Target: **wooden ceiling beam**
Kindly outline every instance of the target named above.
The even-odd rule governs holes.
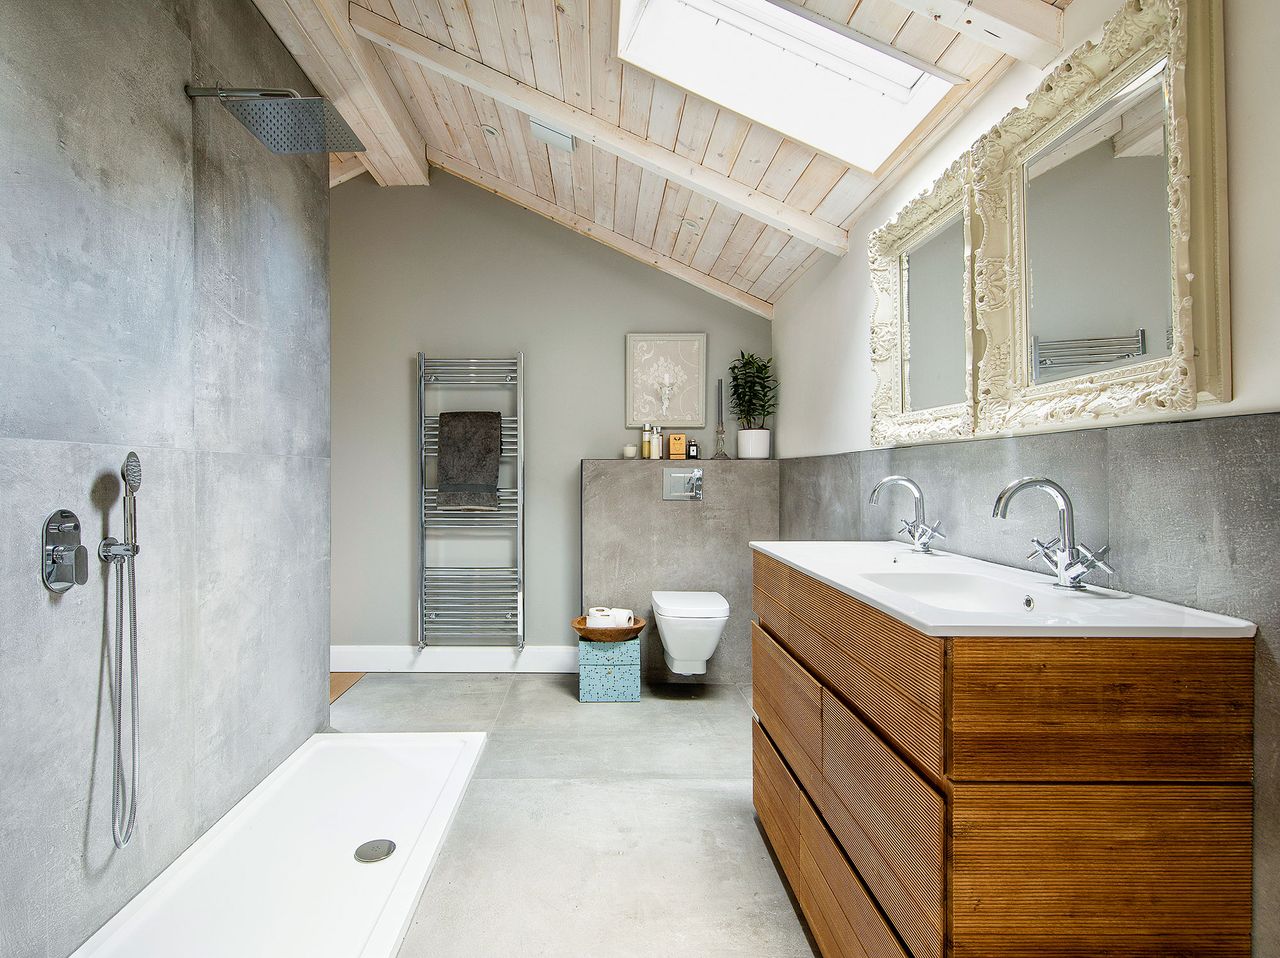
[[[345,0],[254,0],[255,4],[322,96],[330,99],[366,147],[365,163],[380,185],[426,185],[430,180],[424,140],[374,49],[352,31],[346,17]]]
[[[657,252],[629,237],[602,226],[499,177],[443,152],[428,146],[427,155],[431,163],[458,177],[611,248],[771,321],[773,314],[772,304],[701,272],[671,257]]]
[[[1063,30],[1063,9],[1043,0],[893,0],[900,6],[929,17],[940,24],[972,38],[1000,52],[1042,68],[1046,67],[1061,55],[1064,49]]]
[[[349,9],[352,29],[361,36],[491,98],[567,132],[603,150],[830,253],[841,255],[848,251],[848,232],[616,125],[536,89],[353,3]]]
[[[331,189],[368,171],[359,154],[342,155],[330,153],[329,184]]]

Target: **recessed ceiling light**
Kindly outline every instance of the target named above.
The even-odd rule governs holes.
[[[484,133],[490,136],[495,137],[499,136],[499,131],[491,125],[485,124],[481,124],[481,128]]]
[[[696,233],[700,230],[699,224],[695,221],[691,219],[684,219],[683,222],[684,227]]]

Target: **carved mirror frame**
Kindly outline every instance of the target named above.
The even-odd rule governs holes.
[[[975,425],[973,378],[972,278],[969,204],[966,198],[968,189],[969,153],[962,155],[930,188],[907,204],[893,220],[872,234],[867,247],[876,306],[871,322],[871,360],[876,382],[871,408],[871,440],[878,446],[949,440],[973,436]],[[963,295],[966,400],[923,410],[910,410],[907,375],[910,359],[910,316],[904,311],[903,258],[958,213],[962,216],[965,244]]]
[[[974,326],[985,343],[977,374],[977,431],[984,434],[1033,430],[1107,417],[1193,410],[1199,402],[1230,399],[1229,316],[1226,291],[1225,153],[1221,135],[1221,0],[1194,0],[1195,25],[1188,22],[1189,0],[1129,0],[1105,26],[1100,43],[1086,43],[1055,69],[1029,98],[1027,107],[1013,110],[972,148]],[[1169,96],[1167,135],[1170,223],[1170,271],[1173,344],[1168,357],[1037,385],[1031,376],[1024,243],[1025,163],[1041,149],[1166,57]],[[1188,26],[1194,26],[1192,72],[1188,75]]]

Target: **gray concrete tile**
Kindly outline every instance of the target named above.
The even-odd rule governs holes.
[[[578,698],[578,676],[574,674],[520,676],[513,684],[494,726],[495,730],[510,731],[598,731],[732,727],[742,724],[749,716],[733,686],[714,684],[645,683],[639,703],[579,703]]]
[[[651,728],[613,729],[588,728],[522,731],[501,729],[491,733],[476,773],[477,778],[568,778],[590,781],[745,778],[751,777],[750,722],[746,716],[733,726],[723,723],[704,728],[693,723],[683,726],[663,725]],[[585,720],[590,722],[590,713],[584,711]]]
[[[734,683],[750,679],[751,555],[748,542],[778,538],[778,461],[704,461],[704,498],[702,502],[668,502],[661,499],[661,470],[671,462],[640,463],[617,460],[587,460],[582,463],[583,568],[583,607],[602,604],[629,608],[652,621],[651,592],[659,590],[719,591],[730,603],[730,617],[706,675],[684,680],[666,670],[659,634],[652,623],[642,637],[642,657],[644,672],[657,680],[696,683]]]
[[[0,190],[0,300],[0,383],[4,383],[4,402],[0,404],[0,437],[178,446],[189,444],[192,433],[192,285],[194,245],[191,109],[181,90],[190,75],[191,53],[187,37],[149,3],[134,2],[95,11],[92,5],[12,3],[0,4],[0,61],[5,82],[0,83],[0,126],[5,132],[5,189]]]
[[[511,674],[423,674],[369,673],[330,707],[330,724],[336,730],[346,732],[392,731],[489,731],[494,725],[513,681]]]
[[[308,736],[326,725],[328,694],[328,460],[202,453],[195,458],[194,500],[201,504],[193,527],[199,567],[196,633],[202,654],[195,659],[196,813],[201,827],[208,827],[292,752]]]
[[[401,958],[552,958],[651,958],[658,955],[751,958],[812,958],[814,953],[753,818],[750,783],[742,778],[724,781],[650,781],[607,783],[556,780],[476,781],[471,785],[401,950]]]
[[[191,454],[167,449],[143,450],[143,486],[139,493],[139,540],[144,550],[135,564],[138,610],[141,756],[139,821],[133,844],[124,852],[115,849],[110,833],[112,749],[109,642],[114,642],[115,577],[95,554],[101,537],[122,534],[119,469],[127,447],[0,439],[0,510],[11,533],[0,539],[0,657],[13,676],[0,700],[0,846],[6,849],[0,869],[0,950],[5,954],[66,955],[195,838],[189,810],[193,776],[191,723],[194,589],[192,524],[189,513]],[[40,529],[53,508],[71,508],[82,522],[82,542],[90,551],[89,582],[57,597],[45,589],[39,575]]]

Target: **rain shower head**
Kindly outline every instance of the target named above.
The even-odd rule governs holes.
[[[205,88],[188,86],[184,89],[189,97],[217,97],[230,112],[274,154],[292,154],[342,152],[363,152],[366,148],[331,103],[323,97],[303,97],[291,89],[230,88]]]
[[[121,475],[126,487],[127,495],[135,495],[140,487],[142,479],[142,473],[139,456],[135,452],[130,451],[127,455],[121,469]]]

